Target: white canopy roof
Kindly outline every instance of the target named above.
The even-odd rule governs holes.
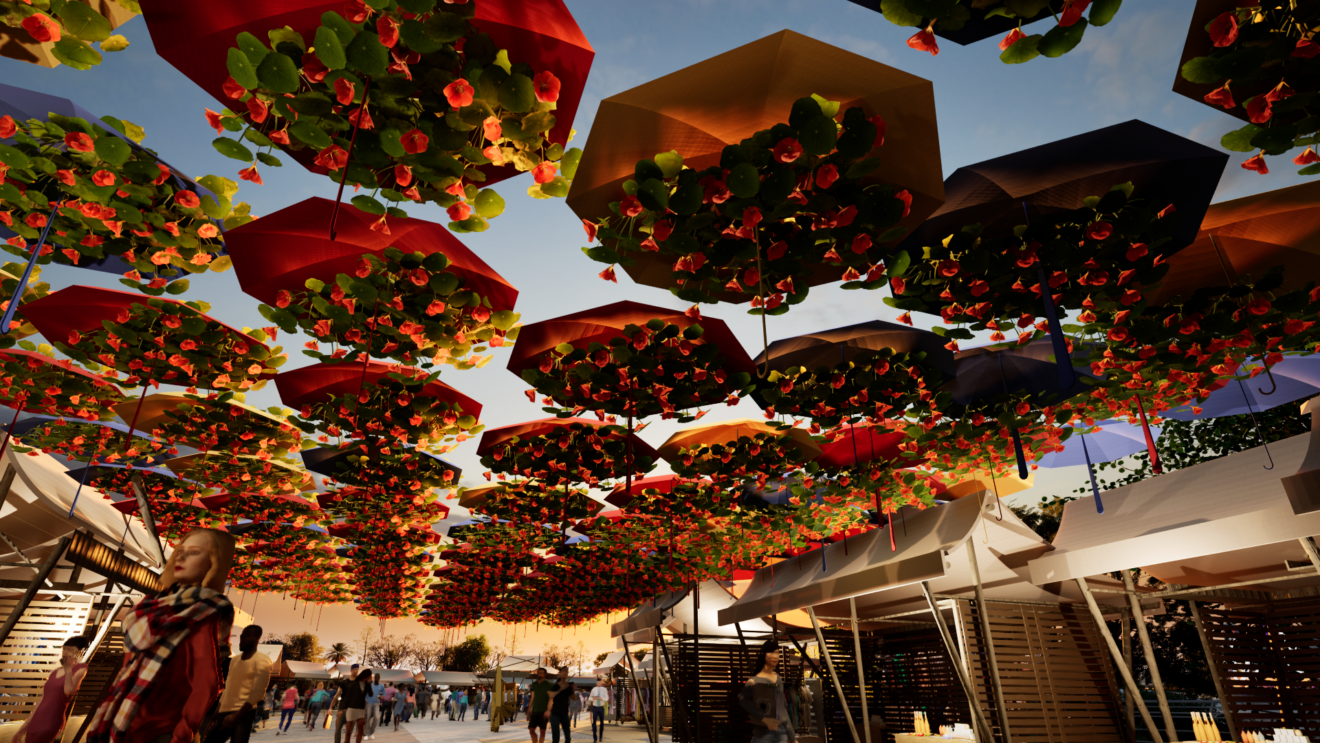
[[[1299,471],[1312,432],[1269,445],[1275,466],[1272,471],[1262,469],[1269,461],[1262,446],[1102,493],[1106,513],[1097,514],[1091,498],[1072,502],[1065,507],[1061,528],[1054,542],[1055,550],[1029,563],[1033,583],[1045,584],[1140,566],[1166,582],[1205,587],[1287,575],[1285,560],[1306,561],[1306,556],[1297,539],[1320,534],[1320,512],[1296,515],[1279,479]],[[1266,585],[1270,588],[1288,588],[1298,582],[1286,581]]]
[[[710,635],[737,637],[737,630],[733,625],[723,626],[719,625],[718,612],[733,605],[736,599],[723,583],[711,580],[700,584],[699,611],[691,591],[665,593],[654,602],[643,603],[622,621],[612,625],[612,636],[619,637],[625,634],[629,642],[651,643],[655,640],[654,633],[657,625],[676,633],[688,633],[699,631],[703,636]],[[770,633],[771,627],[760,618],[741,623],[743,632]]]
[[[593,673],[597,675],[604,675],[612,673],[614,668],[624,661],[625,651],[620,650],[609,653],[600,666],[594,669]]]
[[[285,660],[283,665],[287,670],[289,675],[295,678],[329,680],[332,678],[330,672],[326,670],[324,666],[318,663]]]
[[[451,686],[475,686],[483,683],[474,672],[422,671],[421,673],[427,683]]]

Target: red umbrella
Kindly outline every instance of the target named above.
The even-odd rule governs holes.
[[[610,495],[605,498],[606,502],[618,508],[627,508],[637,496],[642,494],[645,490],[652,489],[665,493],[671,493],[677,488],[687,484],[700,482],[709,483],[709,480],[695,481],[672,474],[639,478],[628,483],[617,483]]]
[[[221,3],[145,0],[141,5],[157,53],[220,102],[232,108],[243,108],[225,94],[222,87],[229,76],[226,63],[229,49],[236,47],[236,36],[244,30],[265,41],[272,30],[289,27],[310,43],[325,11],[346,12],[344,0],[231,0]],[[511,63],[528,63],[534,70],[552,70],[562,85],[555,110],[556,126],[551,132],[550,141],[566,144],[595,53],[562,0],[483,0],[475,3],[475,24],[479,30],[489,35],[497,48],[508,50]],[[518,174],[514,168],[508,167],[490,172],[487,184]],[[306,149],[293,155],[310,168],[316,150]]]
[[[821,454],[816,463],[829,467],[851,467],[857,464],[881,460],[888,461],[899,460],[906,455],[898,446],[909,440],[905,432],[891,430],[869,424],[844,427],[827,443],[821,445]]]
[[[608,425],[604,422],[580,418],[548,418],[486,430],[483,434],[477,450],[477,456],[484,456],[492,451],[495,447],[516,437],[523,441],[540,436],[552,435],[562,428],[577,424],[593,428],[601,428]],[[634,433],[627,433],[632,442],[633,456],[639,458],[647,457],[654,461],[659,458],[658,453],[653,448]],[[610,432],[605,438],[616,437],[624,434]]]
[[[513,309],[518,291],[442,225],[418,219],[390,217],[390,235],[369,229],[379,218],[345,204],[340,205],[335,242],[329,239],[325,227],[334,209],[334,201],[314,197],[227,232],[226,241],[242,290],[268,305],[275,305],[279,290],[302,292],[309,277],[331,283],[340,273],[352,275],[357,271],[363,255],[381,252],[391,246],[408,253],[442,253],[452,262],[448,270],[463,279],[466,287],[488,298],[494,311]]]
[[[392,372],[410,376],[419,373],[414,368],[371,361],[364,365],[353,362],[337,364],[317,364],[281,373],[275,377],[275,384],[285,404],[295,408],[326,402],[336,395],[356,395],[365,385],[371,385]],[[459,406],[464,414],[479,418],[483,405],[439,380],[434,380],[415,393],[417,398],[437,401]]]

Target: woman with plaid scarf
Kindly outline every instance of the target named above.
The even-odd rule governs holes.
[[[126,658],[105,700],[96,711],[88,738],[89,743],[191,743],[222,686],[217,648],[227,642],[235,611],[223,593],[235,549],[233,537],[226,532],[204,529],[190,532],[179,543],[167,561],[161,576],[162,591],[140,601],[123,621]]]

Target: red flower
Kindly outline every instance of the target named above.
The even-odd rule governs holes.
[[[902,216],[905,218],[911,214],[911,206],[913,202],[913,196],[905,189],[895,194],[895,198],[897,198],[904,203],[904,208]]]
[[[104,243],[104,239],[102,236],[94,235],[88,235],[81,240],[80,244],[90,247],[97,247]]]
[[[556,174],[556,167],[554,163],[549,161],[544,161],[533,168],[532,172],[534,180],[537,184],[545,184],[554,181]]]
[[[800,157],[803,151],[799,143],[794,138],[785,138],[773,147],[773,154],[777,161],[787,164],[793,162]]]
[[[896,278],[891,278],[890,282],[892,293],[896,295],[900,295],[904,293],[905,287],[905,283],[904,279],[895,277]]]
[[[268,115],[268,106],[266,102],[254,96],[246,101],[246,105],[250,115],[250,119],[255,123],[261,123],[265,121]]]
[[[111,172],[104,170],[98,170],[92,177],[93,183],[98,186],[106,186],[113,185],[116,181],[116,176]]]
[[[1106,240],[1112,233],[1112,225],[1104,221],[1097,221],[1089,226],[1087,232],[1087,237],[1090,239],[1100,241]]]
[[[613,264],[597,275],[603,279],[618,284]]]
[[[38,212],[30,212],[23,221],[28,226],[37,229],[44,227],[48,221],[46,215]]]
[[[1227,11],[1218,16],[1206,27],[1215,47],[1224,47],[1232,45],[1237,40],[1239,31],[1235,12]]]
[[[310,81],[314,83],[322,82],[330,70],[316,57],[315,53],[309,52],[302,55],[302,73]]]
[[[999,48],[1002,50],[1006,50],[1015,43],[1026,37],[1026,36],[1019,28],[1015,28],[999,43]]]
[[[17,130],[17,126],[15,121],[10,115],[6,115],[0,118],[0,139],[7,139],[13,136]]]
[[[332,170],[339,170],[344,168],[348,161],[348,152],[336,144],[332,144],[318,153],[314,160],[314,164]],[[405,147],[405,151],[407,148],[406,142],[408,135],[404,135]]]
[[[1236,105],[1229,87],[1230,81],[1225,83],[1222,87],[1215,90],[1204,96],[1204,101],[1212,105],[1219,105],[1228,110],[1233,109]]]
[[[222,123],[222,115],[208,108],[205,110],[205,114],[208,125],[215,129],[217,134],[223,134],[224,130]]]
[[[869,121],[875,125],[877,130],[876,138],[873,147],[877,148],[883,145],[885,140],[885,136],[887,131],[887,123],[880,114],[870,118]]]
[[[335,80],[334,87],[337,101],[342,105],[346,106],[353,103],[355,96],[355,86],[353,82],[341,77]]]
[[[290,144],[289,136],[286,130],[271,131],[267,136],[274,143],[286,146]]]
[[[653,227],[653,236],[655,240],[662,242],[666,241],[672,233],[673,229],[673,223],[668,220],[663,220],[655,223]]]
[[[231,77],[227,77],[226,81],[222,84],[222,89],[226,96],[234,100],[240,100],[247,94],[247,90],[240,85]]]
[[[176,193],[174,197],[175,202],[185,208],[196,208],[200,206],[200,201],[195,192],[184,190]]]
[[[1318,155],[1312,147],[1307,147],[1306,150],[1293,160],[1294,164],[1301,165],[1308,165],[1313,163],[1320,162],[1320,155]]]
[[[549,71],[544,71],[533,76],[533,84],[536,97],[539,102],[557,102],[560,95],[561,87],[561,82],[554,74]]]
[[[1272,103],[1292,97],[1296,92],[1285,82],[1281,81],[1278,85],[1265,95],[1265,98]]]
[[[394,168],[394,177],[397,185],[401,187],[407,187],[412,181],[413,177],[410,166],[403,164],[397,164]]]
[[[465,202],[460,201],[451,206],[446,210],[451,220],[458,222],[468,219],[471,213],[471,207]]]
[[[1121,343],[1129,337],[1129,330],[1124,327],[1117,327],[1109,329],[1108,333],[1108,339],[1112,341]]]
[[[474,90],[470,84],[465,80],[460,78],[444,88],[443,92],[450,106],[454,108],[461,108],[472,104],[474,96]]]
[[[249,166],[248,168],[242,169],[239,172],[240,179],[243,180],[252,182],[258,185],[263,185],[263,181],[258,171],[255,166]]]
[[[929,52],[932,56],[938,55],[939,50],[936,38],[933,33],[933,26],[928,26],[923,30],[918,32],[908,39],[906,43],[911,48],[916,50]]]
[[[1269,170],[1263,157],[1263,152],[1254,156],[1241,164],[1242,168],[1247,170],[1254,171],[1262,175],[1268,174]]]
[[[1320,45],[1309,39],[1300,39],[1297,43],[1294,50],[1290,56],[1307,59],[1312,58],[1320,54]]]
[[[1131,245],[1130,249],[1126,252],[1126,259],[1131,262],[1147,255],[1148,251],[1147,247],[1145,243],[1137,243]]]
[[[502,136],[502,128],[500,118],[493,116],[486,118],[483,122],[483,133],[485,138],[493,143],[498,141]]]
[[[872,241],[869,235],[860,233],[854,237],[850,246],[851,251],[859,255],[864,253],[872,247]]]
[[[411,154],[419,154],[426,151],[429,143],[429,138],[419,129],[414,128],[401,136],[400,141],[406,153]]]
[[[1258,316],[1266,314],[1271,310],[1271,303],[1267,300],[1263,298],[1255,298],[1248,304],[1247,308],[1250,313]]]
[[[378,18],[376,26],[380,39],[381,44],[388,48],[392,48],[399,42],[399,25],[394,19],[383,14]]]
[[[1257,124],[1262,124],[1268,121],[1272,116],[1272,110],[1271,103],[1267,97],[1263,95],[1259,95],[1253,97],[1246,102],[1245,106],[1250,122]]]
[[[584,229],[589,239],[589,242],[595,242],[597,238],[597,232],[598,228],[596,224],[585,219],[582,220]]]
[[[1060,16],[1059,22],[1059,26],[1064,27],[1070,27],[1080,20],[1084,12],[1092,0],[1065,0],[1065,6]]]
[[[829,189],[838,179],[839,175],[836,167],[832,164],[826,164],[818,169],[816,175],[816,184],[819,189]]]
[[[620,208],[621,214],[625,217],[636,217],[642,213],[643,208],[638,199],[634,196],[625,196],[620,203]]]
[[[32,37],[36,41],[42,43],[51,43],[61,41],[61,32],[59,24],[48,16],[42,13],[37,13],[23,20],[21,25]]]
[[[81,152],[92,152],[94,149],[94,140],[87,134],[80,132],[71,132],[65,134],[64,142],[70,149]]]

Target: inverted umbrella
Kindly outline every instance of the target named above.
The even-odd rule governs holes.
[[[316,448],[304,449],[301,454],[305,467],[309,470],[342,482],[364,486],[372,484],[354,475],[353,468],[362,466],[360,462],[353,460],[364,454],[357,446],[336,448]],[[439,471],[442,480],[456,482],[461,478],[462,469],[435,455],[404,446],[402,451],[424,458],[428,475]]]
[[[752,438],[760,434],[783,439],[784,443],[796,450],[804,458],[809,461],[820,456],[821,450],[806,430],[796,427],[783,428],[761,421],[750,419],[733,420],[692,425],[671,435],[658,449],[660,456],[671,462],[680,456],[680,450],[735,442],[744,437]]]
[[[1264,411],[1320,393],[1320,357],[1310,356],[1286,356],[1279,362],[1267,368],[1272,381],[1262,371],[1266,368],[1258,362],[1245,363],[1238,371],[1238,375],[1258,375],[1242,383],[1230,382],[1201,400],[1195,400],[1161,414],[1164,418],[1183,421],[1251,414]]]
[[[800,366],[810,370],[823,366],[832,368],[841,361],[852,361],[860,357],[865,358],[882,349],[888,349],[898,353],[925,353],[923,366],[937,370],[950,378],[955,372],[954,354],[945,347],[946,341],[931,332],[903,325],[876,320],[853,325],[804,334],[770,343],[767,350],[755,359],[757,366],[765,365],[771,370],[782,371],[794,366]]]
[[[787,120],[794,101],[814,94],[840,104],[840,110],[861,106],[867,117],[880,115],[888,125],[885,135],[885,154],[872,178],[908,191],[913,199],[909,214],[898,224],[914,228],[942,202],[944,197],[932,84],[925,80],[787,29],[606,99],[600,104],[567,204],[584,220],[595,221],[610,215],[609,204],[620,199],[624,182],[633,178],[637,162],[676,149],[686,166],[698,171],[720,163],[723,148]],[[672,262],[643,251],[626,270],[637,283],[668,288],[672,283]],[[822,266],[812,284],[837,280],[845,269]]]
[[[294,468],[275,460],[264,460],[247,456],[233,456],[225,452],[200,452],[167,460],[161,464],[177,474],[228,492],[256,492],[265,495],[290,494],[314,490],[317,486],[310,473]]]
[[[1165,304],[1177,297],[1187,299],[1198,289],[1239,284],[1239,277],[1247,275],[1258,281],[1270,268],[1284,266],[1281,285],[1273,291],[1279,294],[1304,287],[1310,282],[1320,280],[1320,183],[1311,182],[1211,205],[1206,213],[1194,242],[1168,259],[1170,269],[1158,286],[1147,291],[1151,305]]]
[[[124,421],[135,421],[141,430],[154,432],[162,438],[204,451],[224,449],[235,455],[257,455],[261,452],[273,453],[280,456],[300,449],[302,433],[285,420],[268,412],[232,399],[213,399],[180,393],[157,393],[147,395],[138,402],[127,402],[114,406],[115,413]]]
[[[338,396],[359,394],[365,386],[375,385],[390,374],[401,374],[406,377],[415,376],[414,370],[398,365],[369,361],[363,365],[353,362],[337,364],[316,364],[284,372],[275,377],[275,383],[285,404],[295,408],[325,403]],[[464,414],[479,417],[482,410],[482,404],[437,379],[426,383],[415,395],[420,399],[445,403]]]
[[[485,430],[476,451],[479,456],[484,456],[493,452],[496,447],[514,440],[526,441],[542,436],[552,436],[575,425],[598,429],[608,427],[605,422],[581,418],[547,418]],[[635,457],[654,460],[659,456],[654,448],[632,432],[623,432],[622,427],[614,426],[612,431],[601,434],[606,438],[620,438],[625,436],[631,441]]]
[[[851,425],[828,436],[828,440],[820,445],[821,454],[816,463],[829,467],[852,467],[862,463],[877,461],[896,461],[916,455],[917,451],[913,448],[904,449],[899,446],[910,440],[904,431],[896,431],[872,424],[865,423],[860,425]]]
[[[415,218],[391,218],[389,234],[370,229],[380,218],[348,205],[340,206],[334,242],[324,233],[335,203],[315,196],[226,233],[226,241],[240,285],[246,293],[269,305],[277,304],[279,291],[303,292],[307,278],[315,278],[330,284],[338,274],[355,275],[364,254],[379,253],[392,246],[406,253],[443,253],[451,263],[447,270],[460,277],[468,288],[489,299],[492,310],[512,310],[519,292],[442,225]]]
[[[1128,422],[1119,420],[1107,420],[1096,423],[1098,430],[1087,431],[1074,428],[1074,435],[1067,443],[1064,452],[1050,452],[1038,461],[1039,466],[1051,468],[1086,465],[1098,513],[1103,513],[1104,509],[1092,464],[1114,461],[1147,449],[1147,430]],[[1158,439],[1161,433],[1161,427],[1148,427],[1151,440]]]

